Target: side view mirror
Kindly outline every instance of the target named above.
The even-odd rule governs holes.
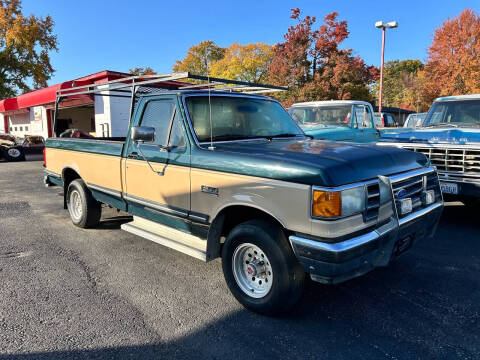
[[[155,128],[151,127],[133,126],[131,129],[131,140],[135,142],[153,142],[155,139]]]

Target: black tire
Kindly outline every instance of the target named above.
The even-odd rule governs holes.
[[[81,228],[90,228],[96,226],[99,222],[101,215],[101,203],[100,203],[94,199],[90,191],[81,179],[76,179],[71,182],[68,187],[66,200],[69,213],[73,224]]]
[[[465,206],[472,209],[476,209],[480,208],[480,200],[476,198],[472,197],[464,197],[466,198],[462,198],[461,201]]]
[[[274,224],[261,220],[251,220],[236,226],[229,234],[223,246],[222,253],[222,264],[225,280],[234,297],[246,308],[258,313],[271,316],[285,313],[292,309],[302,295],[305,278],[305,274],[294,254],[282,230]],[[269,290],[263,297],[257,298],[247,294],[241,287],[234,274],[234,256],[237,249],[245,248],[246,244],[252,244],[261,249],[268,260],[273,276]],[[252,273],[245,273],[248,278]],[[252,255],[247,252],[251,251],[246,249],[248,256]]]
[[[19,147],[11,147],[13,148],[9,148],[3,149],[3,157],[4,157],[6,161],[14,162],[15,161],[24,161],[25,159],[25,155],[23,150]]]

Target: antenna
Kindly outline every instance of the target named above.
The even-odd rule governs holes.
[[[215,148],[213,145],[213,130],[212,121],[211,100],[211,89],[210,85],[209,66],[209,60],[208,55],[209,49],[207,49],[206,54],[206,60],[207,80],[208,93],[209,113],[210,133],[210,145],[208,149],[213,151]]]

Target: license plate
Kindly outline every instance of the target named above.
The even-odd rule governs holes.
[[[452,183],[441,183],[440,186],[442,192],[448,194],[458,194],[458,184]]]

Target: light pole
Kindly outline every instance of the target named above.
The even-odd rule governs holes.
[[[385,37],[386,29],[389,28],[394,28],[398,27],[398,22],[396,21],[391,21],[387,23],[385,23],[382,21],[378,21],[374,24],[376,28],[381,28],[382,30],[382,37],[381,58],[380,76],[379,97],[379,108],[378,110],[381,114],[382,110],[382,100],[383,80],[384,57]]]

